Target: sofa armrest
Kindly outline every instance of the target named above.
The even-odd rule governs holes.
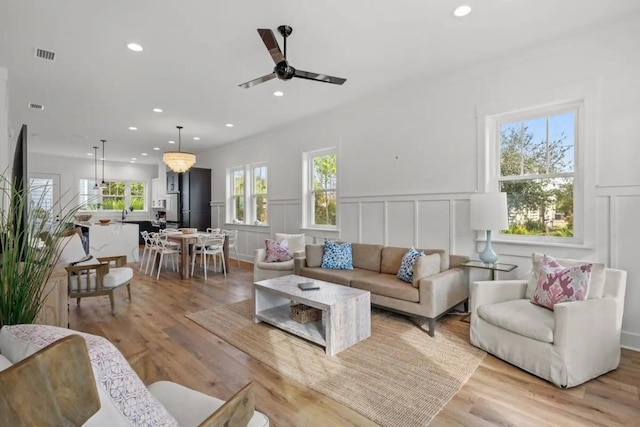
[[[306,255],[300,258],[294,257],[294,274],[296,275],[300,275],[301,270],[306,264]]]
[[[434,318],[438,316],[452,307],[467,299],[469,290],[468,281],[468,274],[466,270],[461,268],[453,268],[419,280],[419,292],[420,304],[424,306],[425,317]]]
[[[460,266],[464,263],[468,262],[470,258],[468,256],[456,255],[450,255],[449,258],[449,268],[455,268]]]
[[[470,310],[473,317],[480,305],[491,304],[518,299],[524,299],[528,281],[524,280],[502,280],[498,281],[479,281],[471,283],[470,288]]]
[[[125,266],[127,262],[127,258],[126,255],[119,255],[117,256],[99,257],[97,258],[100,262],[105,263],[105,262],[110,264],[111,262],[115,262],[115,267],[120,267]]]
[[[258,263],[263,261],[265,257],[266,253],[266,249],[264,248],[259,248],[254,251],[254,268],[256,268]]]

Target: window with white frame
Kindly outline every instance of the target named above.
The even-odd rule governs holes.
[[[79,203],[82,207],[81,210],[100,210],[121,211],[125,209],[136,211],[137,210],[146,210],[146,183],[138,181],[117,181],[107,182],[103,188],[96,187],[96,182],[91,179],[79,179]]]
[[[267,175],[268,169],[265,164],[252,164],[227,170],[229,183],[228,192],[229,207],[228,212],[227,222],[244,224],[265,225],[268,223],[268,212]]]
[[[256,165],[252,167],[252,211],[255,225],[268,223],[268,208],[267,185],[267,166],[263,165]]]
[[[501,115],[495,122],[496,126],[493,143],[497,148],[497,189],[507,193],[509,228],[501,233],[511,235],[566,238],[574,237],[576,232],[575,223],[581,219],[581,212],[576,206],[580,177],[577,166],[580,103],[573,103],[526,112]]]
[[[305,205],[304,209],[305,215],[305,225],[309,227],[336,228],[337,224],[337,157],[335,149],[329,149],[320,151],[305,153],[304,157],[305,189]]]

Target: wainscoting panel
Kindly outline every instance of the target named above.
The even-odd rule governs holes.
[[[640,227],[638,227],[638,221],[640,210],[640,195],[631,195],[627,196],[613,196],[611,201],[614,205],[613,211],[615,215],[612,221],[611,231],[613,235],[612,241],[614,245],[611,249],[612,255],[612,267],[626,270],[628,274],[627,281],[624,316],[622,330],[627,330],[635,335],[636,346],[640,346],[640,311],[638,307],[640,300],[640,265],[639,261],[640,255],[639,245],[640,239]]]
[[[272,228],[275,232],[285,232],[286,228],[285,218],[286,218],[285,210],[286,206],[284,204],[271,202],[269,205],[269,223]]]
[[[361,243],[384,244],[385,242],[384,236],[385,226],[385,221],[384,202],[362,202],[360,206],[361,212]]]
[[[344,203],[340,203],[339,207],[340,223],[340,239],[347,242],[360,242],[360,211],[359,202],[346,202]]]
[[[462,200],[452,200],[451,204],[453,223],[450,229],[452,236],[452,241],[451,254],[469,255],[473,258],[477,259],[477,252],[475,248],[476,231],[470,229],[470,204],[468,199]]]
[[[424,249],[444,249],[450,253],[451,248],[450,235],[449,230],[452,224],[450,223],[449,200],[424,200],[416,202],[418,206],[417,221],[417,240],[414,246]],[[400,246],[406,246],[409,244],[406,243]]]
[[[302,215],[302,205],[298,202],[287,202],[284,211],[285,215],[284,220],[284,226],[282,229],[287,233],[292,234],[296,234],[300,232],[301,223]],[[279,232],[280,229],[274,227],[274,232]]]
[[[597,243],[595,258],[596,261],[605,263],[607,266],[611,266],[611,259],[610,248],[611,244],[610,237],[610,214],[611,204],[610,197],[596,197],[596,234],[595,238]]]
[[[393,246],[407,247],[413,245],[415,236],[416,222],[414,213],[415,211],[415,203],[412,201],[391,201],[386,203],[387,209],[386,221],[387,227],[387,234],[386,245]]]

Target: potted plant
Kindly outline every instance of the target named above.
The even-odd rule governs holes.
[[[59,255],[58,248],[64,233],[80,206],[72,207],[68,204],[63,206],[59,200],[51,207],[44,205],[44,197],[49,188],[41,192],[42,196],[38,201],[30,198],[28,192],[13,184],[11,180],[0,174],[0,326],[11,324],[32,323],[36,320],[46,296],[44,292],[45,286],[53,271]]]

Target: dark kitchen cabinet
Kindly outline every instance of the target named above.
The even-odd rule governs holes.
[[[172,172],[167,172],[167,192],[170,193],[170,179],[169,174],[175,175],[174,179],[176,187],[180,193],[179,202],[180,227],[196,228],[199,230],[206,230],[211,224],[211,209],[210,205],[211,195],[211,170],[202,168],[192,168],[188,171],[181,174],[176,174]]]
[[[166,193],[169,194],[173,194],[178,193],[180,192],[179,183],[179,176],[181,175],[175,172],[167,172],[166,176],[167,178]]]

